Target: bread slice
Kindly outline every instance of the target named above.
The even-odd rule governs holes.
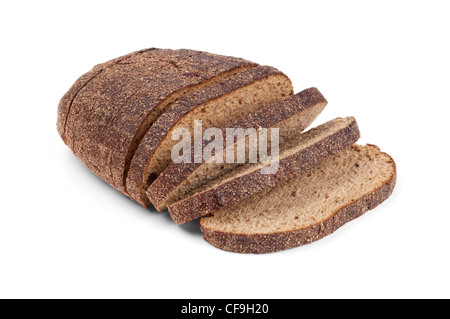
[[[199,89],[257,65],[242,59],[189,50],[180,50],[152,49],[133,55],[110,66],[86,84],[74,97],[66,123],[64,137],[66,142],[76,156],[80,158],[87,167],[118,190],[125,194],[125,175],[135,151],[145,133],[158,117],[178,99]]]
[[[359,139],[360,135],[356,120],[352,117],[335,119],[310,130],[306,133],[294,135],[281,146],[277,170],[272,174],[264,174],[262,168],[271,164],[246,164],[197,190],[184,200],[169,205],[169,213],[176,224],[182,224],[203,216],[207,215],[238,202],[254,194],[275,186],[292,178],[306,170],[320,163],[329,157],[334,155],[353,144]]]
[[[396,183],[396,166],[392,158],[373,145],[360,146],[355,145],[326,160],[321,164],[274,188],[264,191],[233,205],[216,212],[212,216],[202,218],[200,223],[205,240],[211,244],[226,251],[242,253],[267,253],[284,250],[313,242],[330,234],[345,224],[377,206],[390,196]]]
[[[175,103],[156,121],[143,138],[132,159],[126,182],[127,191],[130,196],[147,208],[150,204],[145,192],[149,186],[168,165],[172,162],[171,153],[173,146],[179,142],[172,139],[172,132],[178,128],[187,129],[190,133],[193,141],[194,120],[202,120],[202,131],[212,127],[221,127],[227,123],[245,115],[268,106],[293,94],[292,84],[287,76],[272,67],[261,66],[238,73],[218,83],[209,86],[183,98]]]
[[[316,117],[320,114],[327,104],[326,100],[317,88],[309,88],[298,93],[282,101],[246,116],[226,125],[222,130],[224,145],[224,153],[220,155],[224,157],[227,147],[226,132],[226,128],[241,128],[245,129],[252,128],[278,128],[279,130],[281,145],[289,136],[301,132],[311,124]],[[215,164],[212,159],[206,162],[202,159],[201,163],[195,163],[192,157],[191,163],[170,164],[151,186],[146,193],[148,197],[156,208],[160,212],[167,208],[166,205],[184,199],[189,193],[235,168],[239,164],[225,164]],[[191,154],[195,154],[192,149]],[[209,141],[205,141],[204,145]],[[233,141],[233,148],[235,144]]]

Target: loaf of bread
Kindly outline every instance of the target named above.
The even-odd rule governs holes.
[[[361,146],[355,144],[360,134],[354,117],[334,119],[302,134],[324,109],[328,102],[317,88],[309,88],[294,95],[291,81],[284,73],[270,66],[262,66],[244,59],[185,49],[175,50],[150,48],[131,53],[98,65],[78,79],[60,101],[58,109],[57,129],[63,141],[87,167],[114,188],[147,208],[152,204],[160,213],[167,208],[175,223],[182,224],[201,217],[201,227],[206,241],[217,247],[228,251],[244,253],[267,253],[295,247],[321,238],[331,233],[344,224],[378,205],[390,195],[395,185],[396,169],[393,159],[373,145]],[[194,123],[201,120],[201,133],[210,128],[217,128],[224,147],[207,160],[195,153],[195,146],[189,146],[191,162],[173,163],[172,152],[177,143],[172,134],[182,129],[189,133],[191,145],[195,136]],[[245,156],[245,162],[227,162],[226,153],[242,144],[246,155],[250,152],[249,145],[265,129],[277,129],[280,155],[269,163],[253,163]],[[227,129],[248,129],[251,133],[228,140]],[[275,162],[279,168],[270,174],[263,174],[262,170]],[[211,141],[203,140],[199,143],[204,147]]]
[[[61,100],[58,113],[58,131],[65,142],[87,167],[112,186],[127,195],[125,181],[131,161],[141,141],[152,124],[176,101],[206,86],[220,82],[240,72],[256,67],[256,64],[245,60],[189,50],[177,50],[147,49],[118,58],[100,65],[81,77]],[[292,90],[289,80],[284,75],[286,85]]]

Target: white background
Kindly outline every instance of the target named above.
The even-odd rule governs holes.
[[[71,1],[2,1],[0,5],[1,107],[0,298],[415,298],[450,297],[449,250],[450,237],[448,123],[450,104],[450,6],[448,1],[227,1]],[[394,157],[398,167],[398,184],[392,197],[381,206],[322,240],[307,246],[268,255],[243,255],[224,252],[204,243],[196,222],[180,227],[173,224],[167,214],[158,214],[144,209],[120,194],[87,170],[61,141],[56,130],[56,113],[59,100],[77,78],[98,63],[147,47],[188,48],[241,57],[281,69],[292,79],[296,91],[316,85],[330,102],[314,126],[338,116],[356,116],[362,133],[361,143],[374,143]]]

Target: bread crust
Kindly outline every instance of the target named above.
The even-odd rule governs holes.
[[[79,77],[69,90],[63,97],[60,101],[58,108],[57,117],[57,130],[64,142],[66,142],[65,133],[66,126],[68,117],[70,113],[71,106],[78,93],[91,81],[99,75],[105,70],[112,66],[133,56],[149,51],[156,49],[154,48],[149,48],[127,54],[125,55],[95,66],[91,70]]]
[[[249,235],[218,231],[210,229],[204,226],[204,221],[205,217],[201,219],[200,225],[205,241],[220,249],[230,252],[259,254],[275,252],[293,248],[314,242],[331,234],[344,225],[378,206],[388,198],[392,193],[396,184],[397,172],[396,165],[392,157],[385,153],[380,153],[387,156],[391,159],[393,167],[393,172],[389,179],[382,185],[368,194],[362,196],[357,200],[336,210],[335,213],[326,220],[310,227],[297,230],[267,234],[253,234]],[[368,144],[371,146],[377,146]]]
[[[233,122],[225,126],[228,128],[271,128],[297,114],[317,105],[322,105],[320,111],[326,106],[327,100],[317,88],[313,87],[304,90],[284,100],[266,108],[248,115]],[[183,163],[177,164],[173,163],[167,167],[164,171],[154,182],[146,192],[147,196],[158,211],[164,211],[167,198],[179,185],[204,163],[195,163],[192,160],[191,163]],[[228,146],[227,143],[225,128],[221,129],[223,133],[224,149]],[[204,148],[209,141],[204,141],[203,146]],[[298,132],[302,131],[305,128],[298,128]],[[195,154],[192,150],[190,154]],[[311,123],[307,123],[307,127]]]
[[[177,224],[183,224],[190,221],[210,214],[222,208],[236,203],[267,188],[271,188],[296,176],[308,169],[319,164],[329,157],[333,156],[344,149],[354,144],[359,139],[360,133],[356,121],[353,117],[349,124],[333,134],[328,136],[314,144],[280,160],[278,171],[274,174],[265,175],[258,169],[207,190],[191,196],[183,200],[169,206],[169,213],[173,220]]]
[[[237,90],[268,78],[271,76],[281,76],[290,81],[283,73],[276,69],[268,66],[260,66],[246,70],[220,82],[185,97],[178,101],[158,119],[146,134],[139,146],[133,157],[127,177],[126,182],[127,191],[131,198],[138,202],[145,207],[149,206],[150,202],[143,191],[144,174],[150,162],[155,151],[163,140],[170,132],[173,126],[187,114],[196,108],[214,100],[218,99]]]

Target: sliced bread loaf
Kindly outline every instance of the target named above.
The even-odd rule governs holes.
[[[243,71],[217,83],[208,86],[182,98],[172,105],[152,126],[145,135],[133,156],[126,180],[127,191],[130,196],[147,208],[150,204],[145,192],[149,186],[172,161],[171,155],[172,147],[179,142],[172,140],[172,132],[178,128],[187,129],[194,140],[194,120],[201,120],[203,131],[211,127],[221,127],[227,123],[257,110],[264,108],[293,94],[292,85],[286,75],[271,67],[262,66]]]
[[[273,174],[264,174],[263,168],[271,164],[246,164],[197,190],[185,199],[176,203],[169,205],[169,213],[176,224],[182,224],[209,214],[236,203],[252,195],[291,179],[308,169],[322,162],[327,158],[334,155],[353,144],[359,139],[360,135],[356,121],[353,117],[335,119],[310,130],[305,133],[292,136],[281,146],[278,162],[278,168]]]
[[[354,145],[333,157],[329,158],[319,165],[282,184],[252,196],[243,201],[215,212],[212,216],[201,218],[201,227],[205,240],[211,244],[226,251],[242,253],[266,253],[284,250],[313,242],[330,234],[345,224],[377,206],[390,196],[396,183],[396,166],[392,158],[373,145],[362,146]]]
[[[290,135],[300,133],[309,126],[325,107],[327,102],[317,88],[309,88],[298,93],[282,101],[246,116],[226,125],[222,130],[222,139],[224,143],[223,152],[220,156],[225,157],[225,153],[228,146],[226,136],[226,128],[240,128],[244,129],[253,128],[257,130],[260,128],[279,128],[280,139],[281,145]],[[193,156],[190,163],[173,163],[169,165],[150,187],[146,193],[148,197],[159,212],[165,210],[167,205],[181,200],[194,190],[215,179],[238,166],[238,164],[231,164],[224,161],[224,164],[215,164],[213,158],[207,161],[202,158],[200,163],[195,162]],[[203,147],[209,142],[205,141]],[[236,143],[233,140],[233,148]],[[193,148],[191,154],[194,154]]]
[[[142,51],[110,64],[100,73],[82,86],[73,97],[68,115],[65,121],[64,139],[76,156],[80,158],[87,167],[117,189],[126,194],[124,182],[127,169],[136,149],[145,133],[155,120],[178,99],[198,89],[222,80],[239,72],[257,65],[242,59],[189,50],[170,50],[154,49]],[[65,113],[63,105],[68,104],[64,102],[60,112]],[[63,122],[63,116],[58,122]]]

